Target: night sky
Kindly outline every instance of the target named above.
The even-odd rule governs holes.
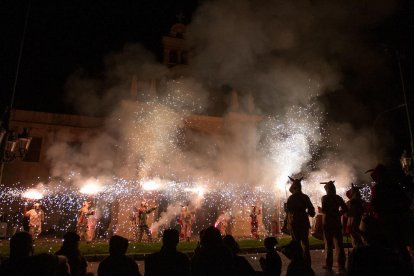
[[[209,1],[193,1],[187,0],[173,1],[161,0],[119,1],[101,0],[99,1],[32,1],[27,26],[20,70],[18,75],[14,107],[20,109],[64,113],[75,113],[77,109],[66,100],[65,84],[70,76],[76,71],[81,70],[92,78],[103,78],[104,57],[109,54],[118,52],[128,43],[139,43],[152,52],[161,63],[162,52],[161,37],[168,34],[170,26],[177,22],[177,15],[183,13],[183,23],[191,23],[192,15],[201,4]],[[394,49],[399,49],[409,106],[413,107],[414,71],[414,1],[395,1],[395,10],[371,25],[367,24],[361,29],[359,35],[375,54],[372,58],[364,53],[359,56],[355,49],[348,49],[349,53],[340,53],[332,58],[337,60],[341,71],[344,76],[341,85],[332,93],[324,95],[321,99],[333,120],[350,122],[357,127],[371,125],[375,122],[375,128],[389,128],[393,135],[401,137],[409,137],[404,109],[383,113],[403,102],[399,70]],[[2,42],[1,47],[0,84],[2,109],[10,102],[16,70],[20,42],[29,0],[1,2],[0,9]],[[401,138],[400,142],[409,145],[408,138]],[[381,62],[372,61],[381,55]]]
[[[177,15],[184,14],[183,23],[188,22],[192,12],[196,7],[197,1],[182,0],[178,1],[153,0],[135,1],[119,1],[102,0],[98,1],[32,1],[30,11],[16,91],[15,108],[63,113],[68,112],[73,112],[73,108],[65,102],[64,86],[68,77],[80,68],[92,76],[99,76],[102,70],[104,57],[111,53],[120,51],[126,43],[140,43],[150,50],[161,60],[162,49],[161,40],[162,36],[168,34],[170,26],[178,21]],[[2,39],[1,48],[2,56],[1,77],[2,103],[7,100],[12,90],[25,16],[29,1],[9,1],[1,4],[0,9],[3,24],[1,24]]]

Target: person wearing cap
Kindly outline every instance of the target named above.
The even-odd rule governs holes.
[[[24,215],[29,218],[29,233],[33,236],[33,240],[37,239],[42,230],[41,227],[44,220],[44,212],[41,208],[41,207],[40,203],[35,203],[33,208],[28,211],[24,211]]]
[[[146,233],[150,242],[152,241],[152,237],[151,232],[147,224],[148,215],[156,209],[156,207],[149,208],[147,203],[145,202],[141,202],[141,206],[138,210],[138,233],[137,238],[138,236],[138,242],[141,242],[144,232]]]
[[[86,201],[83,204],[82,208],[80,209],[78,213],[77,226],[77,232],[80,237],[80,240],[85,240],[88,242],[90,242],[87,231],[88,231],[88,220],[89,216],[94,214],[94,212],[93,211],[89,209],[90,205],[90,202]]]
[[[323,215],[323,221],[324,239],[326,256],[324,268],[330,271],[332,270],[333,262],[333,248],[335,247],[338,265],[340,271],[345,271],[345,264],[346,260],[344,247],[343,243],[343,239],[341,217],[344,213],[347,213],[348,209],[342,197],[336,194],[336,189],[334,183],[336,181],[330,181],[326,182],[321,182],[325,185],[324,187],[327,194],[323,196],[321,200],[322,206],[321,210]]]
[[[80,236],[74,232],[67,232],[63,237],[63,243],[61,247],[54,255],[59,255],[64,256],[67,258],[70,269],[71,275],[76,276],[85,276],[87,272],[87,262],[84,256],[80,253],[79,246]]]
[[[311,267],[311,258],[309,248],[309,231],[310,227],[309,216],[314,218],[315,214],[315,209],[313,205],[310,200],[309,196],[303,193],[301,189],[301,182],[303,178],[297,179],[289,178],[292,182],[291,186],[288,190],[293,194],[289,196],[286,205],[286,210],[288,218],[288,229],[290,229],[292,240],[298,241],[302,247],[304,259],[307,264]]]

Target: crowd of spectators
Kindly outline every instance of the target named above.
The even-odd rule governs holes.
[[[413,201],[389,176],[384,166],[380,165],[370,171],[374,184],[369,208],[365,208],[358,189],[353,186],[349,196],[350,200],[346,203],[336,193],[334,181],[323,182],[327,193],[322,199],[323,225],[327,273],[333,269],[333,248],[337,251],[337,264],[343,275],[414,275],[412,259],[410,253],[414,247],[414,232]],[[275,237],[264,238],[265,255],[258,260],[262,271],[255,271],[246,258],[240,255],[240,248],[236,240],[230,235],[222,236],[217,227],[211,226],[199,232],[198,244],[191,257],[178,251],[179,233],[176,229],[166,229],[163,234],[161,251],[145,256],[145,275],[192,275],[196,276],[213,275],[281,275],[282,269],[281,257],[276,249],[278,242]],[[73,275],[88,276],[86,260],[79,250],[80,235],[70,232],[64,234],[62,247],[54,254],[43,254],[33,255],[33,236],[26,232],[18,232],[10,240],[10,250],[9,259],[0,265],[0,275]],[[301,193],[300,179],[290,179],[295,183],[290,191],[292,195],[288,201],[287,211],[292,215],[291,221],[292,241],[279,249],[290,260],[286,272],[287,276],[303,275],[308,276],[315,275],[311,263],[307,238],[308,224],[294,222],[315,214],[307,196]],[[100,262],[97,272],[98,276],[110,276],[121,275],[130,276],[141,275],[136,261],[126,255],[129,243],[126,238],[114,234],[109,240],[109,256]],[[347,258],[343,250],[342,234],[347,231],[351,235],[353,248]],[[306,227],[305,239],[299,229],[294,230],[298,225]],[[339,219],[347,213],[346,225]],[[301,217],[296,215],[302,211]],[[349,226],[344,230],[344,225]]]

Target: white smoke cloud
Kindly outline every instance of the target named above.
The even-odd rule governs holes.
[[[373,154],[368,130],[355,130],[351,125],[331,123],[324,112],[324,107],[319,101],[320,97],[342,86],[341,61],[353,54],[344,54],[344,49],[356,46],[364,52],[365,47],[359,43],[355,30],[359,27],[355,20],[348,20],[352,11],[367,11],[367,7],[355,0],[340,4],[327,1],[222,1],[206,1],[194,15],[186,37],[195,51],[185,72],[170,70],[156,62],[153,56],[138,45],[126,45],[122,51],[111,55],[105,59],[106,68],[101,81],[89,77],[83,72],[77,73],[68,80],[69,97],[83,113],[110,113],[105,122],[105,127],[99,135],[88,136],[80,147],[70,143],[78,138],[64,135],[47,152],[52,165],[52,176],[81,175],[77,178],[115,175],[130,180],[157,177],[168,179],[197,181],[204,178],[207,192],[228,188],[235,190],[231,196],[238,197],[240,189],[252,191],[258,185],[266,188],[268,192],[282,194],[286,186],[287,177],[297,174],[307,177],[304,189],[317,201],[323,191],[319,182],[334,179],[343,188],[364,177],[359,170],[372,167]],[[212,125],[220,127],[206,135],[188,126],[188,116],[194,113],[202,113],[209,105],[209,92],[219,90],[225,85],[240,91],[242,100],[251,95],[255,98],[255,112],[259,111],[263,118],[232,112],[220,118],[209,118],[198,121],[206,130]],[[130,86],[133,75],[142,80],[161,80],[157,85],[157,94],[146,102],[120,101],[130,97]],[[356,14],[360,24],[372,24],[387,14],[387,9],[392,6],[392,1],[381,1],[380,5],[375,5],[376,14]],[[180,205],[173,202],[155,225],[155,229],[167,223],[177,215]],[[259,131],[255,131],[261,121]]]

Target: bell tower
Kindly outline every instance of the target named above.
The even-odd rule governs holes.
[[[169,35],[163,37],[162,41],[164,50],[163,53],[163,63],[169,67],[174,67],[172,66],[183,64],[187,64],[188,60],[188,47],[185,40],[186,25],[180,23],[176,23],[171,27]]]

